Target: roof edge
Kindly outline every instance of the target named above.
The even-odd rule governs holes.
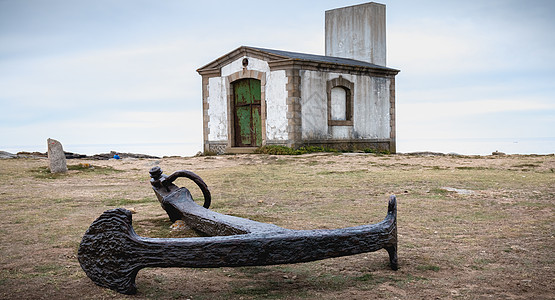
[[[293,52],[280,50],[268,49],[246,46],[241,46],[196,70],[199,74],[203,75],[214,74],[220,70],[226,63],[234,60],[242,56],[251,55],[268,61],[270,67],[279,66],[291,65],[292,63],[300,65],[305,64],[323,66],[330,68],[338,67],[342,69],[371,70],[378,74],[395,75],[400,72],[400,70],[348,58]]]

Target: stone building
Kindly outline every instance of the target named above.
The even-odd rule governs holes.
[[[326,55],[317,55],[243,46],[232,51],[197,70],[202,77],[204,150],[220,153],[248,153],[262,145],[281,145],[296,147],[309,145],[324,146],[340,149],[359,149],[372,148],[395,152],[395,75],[400,71],[386,66],[385,5],[371,2],[364,4],[325,11]]]

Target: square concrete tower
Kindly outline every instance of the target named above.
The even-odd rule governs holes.
[[[330,56],[348,58],[356,60],[363,61],[382,66],[386,66],[386,6],[378,3],[371,2],[363,4],[330,10],[325,12],[325,55]]]

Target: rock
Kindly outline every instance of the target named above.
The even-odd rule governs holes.
[[[47,158],[48,156],[47,152],[43,153],[39,152],[27,152],[23,151],[17,153],[17,158],[31,158],[35,159],[40,158]]]
[[[59,141],[50,138],[47,140],[48,146],[48,152],[49,166],[51,173],[64,173],[68,171],[65,154],[62,145]]]
[[[188,229],[188,227],[183,220],[176,220],[170,227],[170,231],[184,231]]]
[[[156,166],[158,166],[159,165],[161,161],[159,160],[154,160],[156,161],[152,161],[145,164],[145,166],[151,167]]]
[[[113,159],[114,155],[118,155],[121,159],[135,158],[139,159],[143,158],[150,159],[160,159],[160,157],[152,156],[143,154],[127,153],[123,153],[112,151],[109,153],[97,154],[86,158],[88,158],[98,160],[104,160]]]
[[[449,187],[442,187],[441,189],[446,191],[453,192],[458,193],[456,194],[466,195],[470,195],[474,194],[474,191],[465,189],[461,189]]]
[[[436,152],[424,151],[426,152],[416,152],[406,153],[406,155],[421,156],[445,156],[445,154],[444,153]]]
[[[0,151],[0,159],[4,159],[17,158],[17,156],[18,155],[14,154],[4,151]]]
[[[66,159],[74,159],[87,158],[87,156],[82,154],[80,154],[69,152],[64,152],[65,154]]]

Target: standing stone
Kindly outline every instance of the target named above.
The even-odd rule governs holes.
[[[59,141],[50,138],[47,140],[48,146],[48,152],[49,166],[51,173],[64,173],[68,171],[65,155],[62,145]]]

